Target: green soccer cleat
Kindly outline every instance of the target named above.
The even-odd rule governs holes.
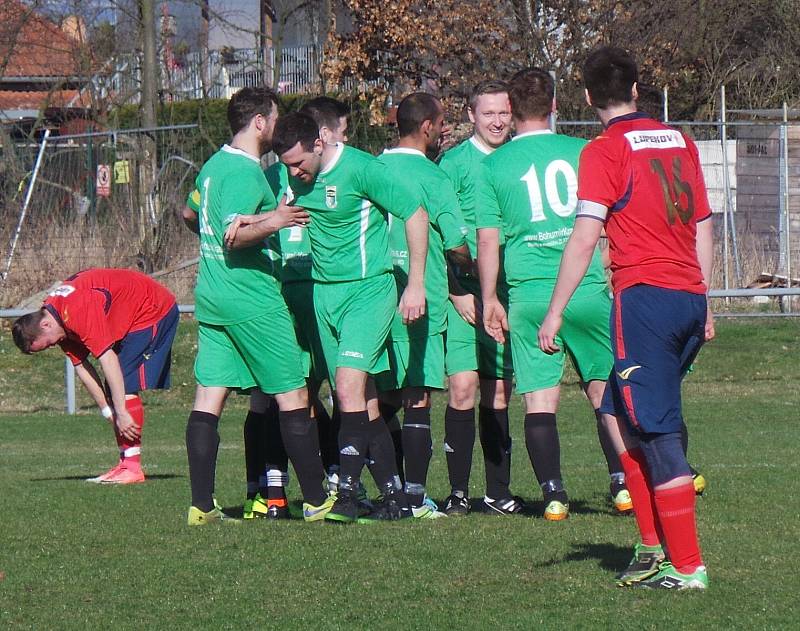
[[[634,584],[635,587],[651,589],[672,589],[676,590],[697,589],[703,590],[708,588],[708,578],[705,566],[700,566],[691,574],[683,574],[678,572],[671,563],[665,562],[660,564],[658,571],[655,575],[648,579]]]
[[[649,578],[656,574],[659,570],[659,566],[664,562],[665,555],[661,546],[647,546],[641,543],[637,543],[634,548],[634,555],[627,568],[615,577],[618,586],[630,586]]]
[[[561,521],[567,519],[569,516],[569,504],[556,500],[551,500],[547,505],[542,516],[549,521]]]
[[[411,514],[414,519],[423,520],[439,519],[440,518],[447,517],[447,514],[431,507],[431,505],[425,503],[421,506],[417,507],[411,507]]]
[[[334,493],[330,493],[322,504],[318,506],[314,506],[308,503],[303,503],[303,517],[306,522],[323,521],[331,511],[338,496]]]
[[[243,507],[243,519],[248,520],[252,520],[256,518],[267,518],[269,509],[266,503],[260,494],[256,494],[254,498],[245,500]]]
[[[234,523],[239,524],[242,520],[235,519],[222,512],[217,506],[215,500],[215,508],[207,512],[202,511],[194,506],[190,507],[188,514],[187,522],[189,526],[200,526],[219,523]]]

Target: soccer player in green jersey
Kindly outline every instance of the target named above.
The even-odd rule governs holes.
[[[404,411],[402,434],[402,451],[405,463],[405,490],[414,517],[430,519],[444,516],[426,498],[425,486],[431,455],[431,390],[444,388],[444,333],[446,326],[448,291],[448,272],[445,251],[456,258],[460,266],[471,263],[465,237],[467,231],[454,190],[447,176],[428,156],[438,154],[444,119],[444,110],[437,98],[425,93],[413,93],[402,100],[397,108],[398,147],[384,151],[379,159],[394,173],[399,173],[419,186],[422,203],[428,213],[430,226],[425,281],[427,313],[414,323],[405,326],[398,312],[394,315],[388,347],[391,370],[378,376],[376,380],[381,400],[383,418],[391,418],[401,406]],[[398,292],[404,291],[409,273],[408,248],[403,222],[390,216],[389,240]]]
[[[280,426],[283,442],[295,469],[305,501],[303,514],[309,522],[323,518],[334,502],[327,496],[322,487],[323,473],[316,430],[310,417],[299,348],[275,272],[275,253],[265,239],[286,226],[307,223],[308,215],[302,208],[278,204],[269,187],[260,164],[260,157],[270,146],[278,109],[278,95],[266,88],[244,88],[228,103],[228,118],[234,138],[206,162],[195,181],[200,194],[198,224],[200,239],[200,258],[195,296],[197,319],[199,323],[195,375],[198,383],[194,404],[187,423],[186,438],[192,498],[188,519],[189,525],[201,525],[225,519],[213,500],[216,457],[219,444],[218,421],[230,390],[257,388],[274,396],[280,411]],[[261,221],[250,224],[240,221],[240,217],[262,214]]]
[[[545,315],[558,272],[562,253],[575,221],[578,160],[586,141],[550,132],[550,114],[555,108],[553,78],[543,70],[532,68],[517,73],[509,82],[509,95],[516,133],[514,139],[484,160],[477,186],[478,258],[485,328],[499,342],[505,342],[509,330],[518,391],[525,396],[525,438],[530,459],[545,499],[545,519],[560,520],[568,516],[569,505],[562,479],[556,418],[565,353],[547,355],[538,348],[537,330]],[[624,474],[599,410],[606,382],[613,363],[609,335],[610,298],[599,252],[595,252],[589,271],[567,309],[561,339],[568,350],[596,416],[598,432],[612,478],[612,493],[625,503],[624,510],[632,510],[629,494],[622,484]],[[505,237],[505,274],[510,287],[508,313],[497,296],[501,230]]]
[[[370,155],[342,144],[330,145],[319,139],[319,128],[311,117],[298,113],[281,118],[274,133],[274,149],[288,169],[295,203],[307,209],[312,217],[308,232],[311,245],[315,311],[330,379],[334,384],[342,421],[339,436],[340,473],[338,499],[328,518],[349,523],[357,518],[356,490],[367,452],[373,462],[372,472],[385,499],[377,513],[379,517],[398,518],[409,514],[395,463],[393,441],[381,417],[372,376],[389,369],[385,344],[398,303],[389,250],[387,219],[381,207],[405,222],[409,251],[409,277],[399,305],[405,323],[413,322],[425,314],[424,273],[428,234],[427,214],[416,194],[391,175],[388,168]]]
[[[512,369],[510,348],[500,345],[485,332],[481,323],[478,279],[466,269],[456,274],[458,283],[464,291],[451,294],[448,309],[448,325],[446,339],[446,371],[449,383],[449,398],[445,418],[445,450],[452,494],[446,499],[444,509],[447,514],[466,514],[469,510],[469,480],[475,436],[475,397],[480,388],[479,421],[480,439],[484,455],[486,478],[485,509],[492,513],[511,514],[521,511],[522,505],[510,493],[510,453],[511,447],[507,407],[511,390]],[[511,116],[506,83],[492,80],[477,84],[470,97],[468,112],[475,131],[470,138],[444,154],[439,164],[450,178],[457,193],[460,206],[469,230],[467,238],[472,257],[476,257],[475,217],[476,213],[475,184],[481,161],[506,142],[511,128]],[[504,281],[501,285],[501,297],[505,288]]]

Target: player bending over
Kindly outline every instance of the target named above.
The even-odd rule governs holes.
[[[105,473],[86,481],[107,484],[132,484],[146,481],[141,464],[141,442],[145,411],[138,393],[143,390],[169,388],[171,348],[180,318],[174,296],[163,286],[139,272],[120,269],[89,269],[69,277],[46,298],[41,309],[21,317],[13,325],[13,339],[23,353],[35,353],[58,344],[72,362],[79,378],[101,410],[102,415],[112,423],[120,455],[118,464]],[[90,354],[96,358],[102,369],[105,380],[104,385],[89,358]]]

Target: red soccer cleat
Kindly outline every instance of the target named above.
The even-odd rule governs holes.
[[[112,475],[108,477],[101,482],[103,484],[133,484],[145,482],[146,478],[144,473],[141,467],[126,467],[125,465],[121,465],[117,471]]]
[[[106,472],[98,476],[86,479],[86,482],[99,484],[105,482],[109,478],[114,476],[119,470],[122,466],[122,462],[120,461],[113,467]]]

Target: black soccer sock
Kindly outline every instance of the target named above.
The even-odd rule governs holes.
[[[331,417],[331,425],[328,438],[330,446],[329,449],[329,455],[331,459],[330,464],[328,467],[328,472],[337,471],[340,465],[339,445],[338,443],[341,426],[341,415],[339,411],[335,395],[333,398],[333,407]]]
[[[493,499],[502,499],[510,497],[511,440],[509,430],[508,409],[491,409],[479,405],[479,425],[480,441],[483,449],[486,478],[486,495]]]
[[[266,474],[265,478],[266,488],[261,490],[262,495],[270,499],[285,499],[285,487],[288,482],[288,456],[283,441],[280,424],[278,407],[276,402],[272,399],[266,413],[264,453]]]
[[[525,415],[525,433],[526,445],[531,463],[540,487],[552,481],[561,481],[560,454],[560,445],[555,413],[539,413],[529,413]]]
[[[406,477],[404,485],[406,495],[410,504],[417,507],[423,504],[426,490],[425,488],[432,452],[431,425],[431,413],[430,408],[407,408],[404,412],[404,421],[402,431],[403,452],[405,457],[405,465]]]
[[[320,455],[323,465],[324,470],[328,471],[332,463],[333,456],[332,454],[338,451],[335,441],[331,441],[332,421],[330,416],[322,403],[317,401],[314,407],[314,421],[316,425],[318,433],[318,440],[320,448]]]
[[[320,506],[327,496],[322,487],[322,483],[324,476],[319,450],[319,442],[317,430],[311,418],[308,407],[293,410],[280,412],[280,427],[284,445],[294,468],[303,497],[305,501],[315,506]]]
[[[379,402],[379,411],[387,426],[391,435],[395,452],[395,462],[400,479],[402,484],[405,484],[403,441],[403,432],[397,415],[400,408],[381,402]]]
[[[370,469],[380,492],[384,494],[402,489],[402,484],[397,471],[394,445],[388,427],[382,417],[378,417],[375,421],[370,421],[367,428],[369,440],[369,454],[372,461]]]
[[[367,410],[355,412],[340,412],[341,424],[339,435],[339,457],[340,461],[339,478],[339,489],[347,491],[355,491],[358,484],[368,450],[369,440],[369,415]]]
[[[621,462],[612,442],[608,431],[602,419],[603,416],[599,409],[595,410],[597,434],[607,465],[609,475],[619,474],[623,473]]]
[[[192,498],[192,505],[204,512],[210,512],[214,507],[213,496],[216,461],[219,442],[218,426],[219,416],[193,409],[189,416],[186,429],[186,446],[188,458],[190,483]]]
[[[445,414],[445,432],[444,449],[446,456],[449,479],[453,493],[461,492],[466,498],[469,494],[469,482],[475,438],[475,409],[459,410],[448,405]]]
[[[265,465],[264,444],[266,437],[266,429],[267,415],[249,410],[243,428],[247,491],[247,499],[253,499],[259,491],[259,480],[263,474]]]

